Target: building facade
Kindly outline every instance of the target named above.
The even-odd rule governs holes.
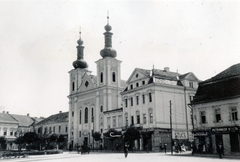
[[[193,111],[194,127],[193,131],[195,140],[196,151],[202,153],[217,153],[219,144],[223,145],[225,154],[238,153],[240,152],[240,140],[239,136],[240,132],[240,118],[239,114],[240,108],[240,64],[237,64],[230,67],[222,72],[211,78],[205,81],[200,83],[195,97],[191,104]]]
[[[173,138],[182,142],[190,140],[192,127],[190,110],[187,106],[195,94],[199,81],[195,75],[191,72],[183,75],[170,71],[168,67],[163,70],[154,69],[148,70],[137,68],[132,73],[127,82],[121,80],[121,61],[116,59],[117,53],[112,47],[112,38],[111,27],[108,23],[105,27],[106,32],[104,33],[105,39],[105,48],[99,52],[102,58],[96,61],[97,67],[97,74],[95,77],[87,68],[87,64],[83,57],[83,42],[80,37],[77,48],[77,60],[73,62],[73,68],[69,73],[70,77],[69,86],[69,128],[68,141],[70,146],[86,144],[98,149],[100,145],[108,148],[109,142],[105,141],[98,143],[93,142],[92,133],[96,131],[102,133],[107,132],[109,128],[113,128],[119,131],[124,131],[129,125],[141,128],[141,139],[136,141],[134,147],[139,150],[143,150],[147,143],[152,151],[159,150],[160,143],[168,143],[170,148],[171,133],[170,124],[170,100],[172,109],[172,118]]]

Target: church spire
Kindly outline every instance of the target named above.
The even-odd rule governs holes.
[[[88,66],[86,62],[86,61],[83,60],[84,55],[83,52],[84,46],[82,46],[83,44],[83,42],[81,38],[81,30],[80,28],[79,36],[79,40],[77,41],[78,45],[76,48],[77,48],[77,60],[73,62],[72,66],[73,65],[75,69],[80,68],[87,68]]]
[[[105,27],[106,32],[104,33],[105,37],[105,48],[100,51],[100,55],[104,58],[107,57],[111,57],[115,58],[117,55],[116,51],[113,49],[112,48],[112,37],[113,33],[110,32],[112,28],[109,24],[109,14],[107,17],[107,25]]]

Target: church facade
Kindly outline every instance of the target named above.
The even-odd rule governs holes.
[[[83,42],[81,38],[77,41],[77,60],[73,62],[73,69],[69,72],[70,78],[69,85],[70,89],[69,94],[69,128],[68,141],[71,146],[86,144],[90,145],[95,148],[99,148],[100,144],[105,147],[108,143],[106,140],[94,143],[92,135],[94,131],[102,133],[107,132],[109,128],[113,128],[119,131],[124,131],[128,126],[140,127],[141,138],[135,141],[134,148],[138,150],[144,150],[146,145],[150,146],[150,150],[156,151],[160,149],[160,145],[164,143],[168,144],[169,150],[170,146],[171,134],[175,142],[179,142],[190,141],[192,127],[191,110],[187,106],[195,94],[197,89],[199,80],[192,72],[182,75],[175,72],[171,72],[168,67],[163,70],[155,69],[148,70],[144,69],[136,68],[127,81],[121,80],[121,61],[116,59],[117,53],[112,47],[112,38],[111,27],[108,23],[105,27],[105,47],[100,52],[101,58],[96,61],[97,67],[97,73],[95,77],[87,68],[88,66],[83,57]],[[172,118],[172,134],[170,127],[170,114]],[[172,111],[170,112],[170,106]]]

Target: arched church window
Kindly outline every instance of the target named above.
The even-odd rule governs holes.
[[[103,80],[103,73],[101,71],[100,76],[100,81],[102,84]]]
[[[85,123],[88,123],[88,108],[86,106],[85,111]]]
[[[116,82],[116,75],[114,71],[112,74],[112,81],[115,82]]]
[[[79,116],[79,124],[81,124],[81,111],[80,109]]]
[[[75,83],[73,81],[72,83],[72,91],[74,91],[75,87]]]

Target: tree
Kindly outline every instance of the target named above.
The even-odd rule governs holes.
[[[1,137],[0,138],[0,145],[1,147],[0,148],[4,149],[5,151],[6,147],[6,143],[7,141],[5,137],[3,136]]]
[[[95,141],[100,141],[101,139],[101,133],[99,132],[95,132],[92,134],[92,138],[93,137]]]
[[[129,142],[130,143],[130,147],[134,146],[133,145],[134,140],[140,139],[140,132],[136,127],[130,126],[132,127],[127,128],[126,132],[124,134],[124,140],[125,142]]]
[[[24,141],[28,144],[30,144],[34,142],[37,142],[39,140],[38,135],[34,132],[26,132],[23,137]]]

